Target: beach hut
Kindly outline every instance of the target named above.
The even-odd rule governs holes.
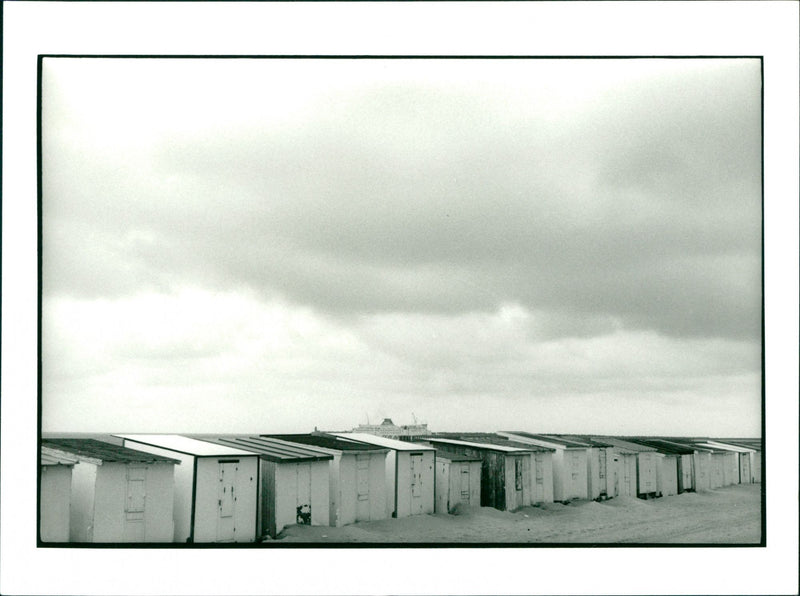
[[[754,468],[755,449],[732,443],[715,440],[709,440],[706,444],[728,451],[736,452],[737,464],[738,468],[734,478],[738,479],[738,483],[747,484],[754,482],[753,468]]]
[[[261,536],[275,537],[289,524],[325,526],[330,526],[330,461],[334,460],[331,454],[313,448],[266,437],[252,436],[202,436],[203,440],[256,453],[260,458],[259,469],[260,484],[259,491],[258,526]]]
[[[761,482],[762,453],[763,449],[761,443],[761,439],[754,439],[717,439],[714,441],[728,445],[734,445],[738,447],[745,447],[751,450],[749,460],[750,474],[751,482]],[[741,455],[738,457],[741,459]]]
[[[554,500],[558,502],[567,502],[574,499],[589,499],[589,474],[590,466],[589,453],[591,446],[585,442],[557,435],[534,434],[522,431],[500,431],[499,435],[529,446],[543,447],[552,450],[553,488]]]
[[[400,518],[434,512],[435,478],[435,450],[432,446],[398,440],[365,433],[333,433],[341,438],[381,447],[388,449],[385,472],[386,476],[387,513],[392,517]]]
[[[479,457],[445,453],[437,450],[435,468],[435,513],[451,513],[458,505],[469,506],[480,506],[481,459]]]
[[[73,466],[71,490],[69,534],[69,542],[117,543],[140,542],[171,542],[173,529],[173,485],[174,471],[177,460],[148,453],[93,439],[63,438],[51,438],[42,440],[42,446],[52,455],[78,460]]]
[[[70,538],[70,512],[71,490],[73,466],[78,463],[77,459],[46,447],[41,447],[40,455],[40,540],[44,542],[68,542]]]
[[[535,450],[506,445],[436,437],[426,437],[425,440],[434,446],[439,452],[480,458],[482,462],[481,473],[481,505],[503,510],[512,511],[532,504],[532,456]]]
[[[658,477],[663,455],[658,453],[655,448],[608,436],[597,437],[591,436],[591,440],[602,441],[611,445],[613,451],[621,456],[620,461],[622,467],[621,484],[621,494],[643,498],[660,496]],[[635,456],[635,481],[631,484],[634,479],[631,454]]]
[[[614,463],[613,448],[608,444],[601,441],[595,441],[585,436],[569,435],[548,435],[569,440],[587,445],[587,490],[588,498],[595,500],[603,500],[614,496],[613,484],[614,474]]]
[[[659,491],[665,496],[673,494],[678,494],[688,491],[695,490],[695,469],[694,458],[695,450],[691,447],[663,439],[657,438],[637,437],[628,439],[632,442],[652,447],[664,456],[659,473]]]
[[[259,457],[251,451],[215,444],[195,438],[168,434],[117,435],[123,439],[125,446],[179,460],[181,464],[176,471],[175,478],[174,506],[175,516],[174,541],[198,543],[253,542],[257,535],[257,497]]]
[[[307,434],[287,434],[261,435],[294,444],[310,446],[317,450],[331,454],[334,458],[330,461],[329,492],[330,505],[329,512],[330,525],[337,527],[361,521],[387,519],[386,459],[389,449],[369,444],[344,439],[328,433],[315,432]]]

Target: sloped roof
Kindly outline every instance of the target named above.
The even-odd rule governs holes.
[[[42,446],[59,451],[65,454],[74,456],[79,460],[97,464],[101,464],[105,462],[130,463],[169,463],[180,464],[178,460],[173,459],[93,439],[56,438],[42,439]]]
[[[78,463],[78,459],[61,452],[43,446],[40,451],[40,462],[42,466],[55,465],[71,466]]]
[[[334,455],[317,449],[267,437],[234,435],[226,436],[210,436],[202,436],[202,439],[217,444],[246,450],[259,455],[262,459],[280,463],[287,463],[332,460]]]
[[[660,453],[670,455],[682,455],[693,454],[694,450],[692,447],[669,441],[663,439],[659,439],[632,437],[627,437],[628,440],[634,443],[643,445],[655,448]]]
[[[591,446],[585,442],[572,438],[568,438],[558,435],[552,435],[536,434],[523,431],[503,431],[511,434],[530,439],[547,442],[563,446],[565,448],[581,448],[585,449]]]
[[[310,434],[263,434],[258,436],[264,437],[268,437],[285,441],[340,451],[347,452],[362,452],[366,451],[383,452],[387,452],[386,448],[375,445],[344,439],[338,436],[327,433],[312,433]]]
[[[651,452],[656,452],[657,450],[653,447],[641,444],[634,443],[613,437],[605,437],[607,436],[598,437],[592,436],[591,439],[599,441],[606,442],[618,451],[634,453]]]
[[[121,434],[116,436],[132,441],[184,454],[203,457],[230,456],[253,456],[252,452],[223,445],[216,444],[196,438],[172,434]]]
[[[424,445],[416,443],[402,441],[365,433],[349,432],[351,433],[335,433],[335,436],[345,439],[349,439],[369,444],[388,448],[399,451],[409,451],[432,450],[435,449],[428,445]]]
[[[538,450],[533,446],[526,446],[522,448],[499,444],[491,443],[486,443],[463,440],[445,438],[431,437],[425,437],[425,440],[435,445],[439,444],[455,446],[456,447],[464,447],[480,449],[505,453],[530,453]]]
[[[482,460],[478,457],[473,456],[469,456],[462,454],[457,454],[444,452],[437,450],[436,455],[436,460],[443,459],[453,462],[474,461],[480,462]]]

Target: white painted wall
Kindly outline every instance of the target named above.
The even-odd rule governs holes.
[[[217,542],[219,511],[219,475],[220,461],[239,459],[234,487],[236,498],[234,519],[235,535],[234,542],[254,542],[256,535],[256,526],[258,455],[248,456],[241,455],[234,457],[198,457],[195,499],[195,519],[194,542]]]
[[[40,510],[41,514],[40,535],[41,540],[47,542],[67,542],[70,538],[70,508],[72,477],[73,466],[61,465],[43,465],[41,469],[41,481]]]

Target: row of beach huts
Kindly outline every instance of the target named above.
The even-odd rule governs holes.
[[[543,503],[622,497],[650,498],[718,488],[733,484],[761,482],[762,448],[761,439],[727,439],[534,434],[522,431],[487,433],[431,433],[412,442],[353,432],[315,432],[304,434],[218,435],[122,434],[42,438],[40,453],[40,539],[42,543],[86,542],[101,543],[249,543],[275,538],[288,525],[342,526],[356,522],[454,511],[457,507],[481,506],[510,511]]]

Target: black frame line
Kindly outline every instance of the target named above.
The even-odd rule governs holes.
[[[699,54],[695,55],[495,55],[391,54],[188,54],[55,54],[43,53],[37,55],[37,95],[36,118],[37,186],[37,379],[36,532],[37,548],[151,548],[155,549],[208,548],[222,549],[275,548],[291,549],[362,548],[649,548],[753,548],[766,546],[766,502],[767,480],[766,391],[764,259],[764,151],[764,55]],[[254,60],[432,60],[639,60],[654,59],[677,60],[708,59],[756,59],[760,61],[761,87],[761,352],[761,431],[762,453],[761,513],[761,540],[756,543],[593,543],[550,543],[526,542],[522,543],[380,542],[339,543],[335,542],[283,543],[279,540],[248,543],[193,543],[194,536],[197,457],[215,457],[184,453],[193,456],[194,464],[190,537],[188,543],[112,543],[44,542],[41,538],[41,481],[42,401],[42,305],[43,269],[42,110],[43,62],[45,58],[90,59],[173,59],[200,60],[204,59],[227,60],[243,59]],[[256,499],[256,524],[258,527],[258,499]],[[327,2],[330,0],[300,0],[311,2]],[[349,2],[358,2],[362,0],[343,0]],[[259,462],[257,476],[261,474]],[[436,461],[434,457],[434,479]],[[260,491],[260,478],[257,486]],[[266,0],[280,2],[285,0]]]

